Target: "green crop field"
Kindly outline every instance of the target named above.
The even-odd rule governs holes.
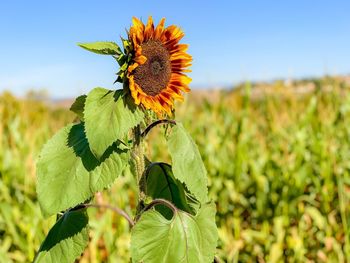
[[[214,96],[209,92],[195,92],[177,107],[177,119],[182,121],[198,145],[208,172],[210,197],[215,201],[217,208],[216,220],[219,230],[217,257],[223,262],[350,262],[350,85],[338,78],[324,78],[290,85],[278,82],[262,87],[246,84],[233,91],[215,92]],[[35,164],[38,154],[43,145],[57,130],[73,120],[74,115],[66,109],[36,101],[32,98],[18,99],[5,92],[0,97],[0,263],[31,261],[48,231],[55,221],[55,217],[46,220],[42,217],[35,190],[36,175]],[[79,262],[129,262],[129,227],[124,218],[105,210],[88,210],[93,215],[90,220],[90,243]],[[135,210],[136,189],[130,172],[125,172],[116,182],[112,188],[95,197],[101,202],[110,203],[129,211]],[[156,140],[157,144],[151,149],[147,149],[148,159],[168,160],[165,142]],[[155,139],[158,133],[153,131],[147,139]]]

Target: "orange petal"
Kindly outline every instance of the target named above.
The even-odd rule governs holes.
[[[185,53],[187,50],[189,46],[188,44],[179,44],[175,45],[170,51],[171,56],[172,55],[180,52],[183,53],[181,52]]]
[[[140,65],[138,63],[134,63],[128,67],[128,72],[131,73],[134,69],[138,67]]]
[[[171,84],[176,86],[176,87],[184,92],[190,92],[191,90],[188,86],[188,85],[182,83],[174,82]]]
[[[144,23],[143,25],[142,21],[135,17],[133,17],[132,20],[133,25],[137,31],[142,31],[143,34],[144,28]]]
[[[171,69],[173,73],[181,73],[185,72],[188,73],[193,71],[189,69],[185,69],[177,67],[172,67],[172,69]]]
[[[176,61],[177,59],[181,59],[187,61],[192,61],[192,56],[186,53],[182,52],[178,52],[176,53],[175,53],[170,56],[170,60],[172,61]]]
[[[177,92],[176,92],[172,89],[168,88],[168,91],[165,91],[166,94],[169,94],[167,95],[174,99],[176,99],[180,101],[184,101],[184,98],[180,91],[179,89],[178,91],[178,89],[174,87],[174,90],[175,88]]]
[[[153,103],[152,99],[151,98],[147,96],[143,96],[142,100],[142,104],[144,105],[146,109],[150,109],[152,107]]]
[[[167,96],[169,95],[164,92],[163,92],[158,95],[158,96],[162,98],[167,104],[172,104],[172,102],[171,97]]]
[[[164,30],[165,18],[162,18],[156,28],[154,32],[154,39],[160,39],[161,36]]]
[[[146,41],[152,37],[154,32],[154,26],[152,16],[149,16],[149,18],[145,29],[144,36],[144,41]]]
[[[140,104],[140,100],[138,94],[139,94],[138,89],[139,89],[138,85],[134,82],[133,76],[130,76],[129,79],[129,88],[131,92],[132,98],[133,96],[134,102],[137,106],[138,105]]]
[[[180,73],[172,73],[171,78],[171,80],[177,80],[184,83],[185,84],[189,84],[192,80],[191,78],[184,74]]]
[[[129,31],[133,33],[131,35],[136,37],[136,41],[139,43],[142,43],[144,38],[144,33],[145,27],[144,25],[138,18],[134,17],[132,19],[133,26],[129,29],[131,30]]]
[[[138,56],[133,60],[136,62],[140,65],[144,64],[147,60],[147,57],[142,55]]]

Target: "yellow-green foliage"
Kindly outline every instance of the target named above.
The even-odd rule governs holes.
[[[23,101],[17,99],[8,93],[5,93],[0,96],[0,262],[26,262],[34,257],[35,253],[52,224],[54,219],[50,222],[43,220],[37,201],[35,189],[35,160],[41,147],[54,132],[71,120],[73,115],[64,110],[53,110],[42,104],[30,99]]]
[[[209,174],[210,196],[217,204],[217,222],[219,229],[218,257],[227,262],[309,262],[350,262],[350,174],[350,100],[349,87],[337,80],[327,78],[313,83],[315,89],[310,93],[299,93],[279,82],[263,92],[247,85],[234,92],[224,91],[207,100],[191,95],[183,105],[178,105],[177,118],[182,121],[197,143]],[[35,195],[35,160],[41,147],[55,131],[73,119],[73,115],[66,110],[51,108],[33,100],[18,100],[8,94],[3,94],[0,99],[0,262],[26,262],[33,259],[35,251],[55,220],[43,220]],[[109,211],[90,211],[91,241],[80,262],[122,261],[129,262],[129,234],[127,221]],[[130,212],[135,208],[135,195],[131,175],[118,178],[113,188],[97,197],[98,201],[112,203]],[[148,149],[148,157],[154,161],[169,160],[164,150],[165,143],[161,141],[152,149]],[[148,140],[157,139],[159,128],[149,134]]]

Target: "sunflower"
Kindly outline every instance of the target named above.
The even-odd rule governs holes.
[[[147,24],[145,25],[138,19],[134,17],[132,21],[133,23],[128,33],[129,39],[133,47],[132,60],[127,69],[127,77],[129,81],[129,89],[136,105],[142,104],[146,109],[151,109],[160,116],[164,113],[171,115],[175,99],[183,101],[183,97],[182,92],[190,92],[189,85],[191,79],[183,73],[191,71],[187,68],[191,66],[192,58],[187,52],[188,44],[178,44],[185,34],[179,27],[172,25],[164,29],[165,18],[163,18],[155,28],[152,17],[149,17]]]

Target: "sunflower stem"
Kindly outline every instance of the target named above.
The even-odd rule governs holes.
[[[137,209],[136,214],[136,218],[138,218],[141,211],[144,209],[146,196],[146,184],[145,179],[143,175],[145,170],[145,166],[144,149],[142,141],[141,131],[140,124],[133,129],[134,142],[133,153],[133,155],[132,153],[134,165],[136,178],[138,186],[139,192]]]
[[[158,120],[152,123],[142,132],[141,137],[145,137],[150,131],[153,128],[158,125],[163,124],[169,124],[176,125],[176,121],[174,120],[164,119],[160,119],[162,120]]]

